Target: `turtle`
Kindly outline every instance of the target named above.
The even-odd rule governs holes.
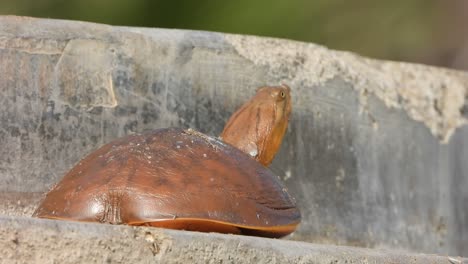
[[[139,134],[133,134],[111,141],[88,155],[76,164],[45,196],[34,213],[34,217],[63,220],[147,226],[194,231],[227,233],[278,238],[289,234],[295,230],[300,222],[301,215],[295,201],[275,174],[267,168],[279,148],[286,130],[291,110],[290,88],[285,85],[260,87],[253,97],[231,116],[219,138],[209,136],[193,129],[171,128],[162,128]]]

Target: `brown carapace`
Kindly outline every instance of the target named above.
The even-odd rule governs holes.
[[[288,125],[289,118],[291,110],[291,101],[290,88],[286,85],[275,87],[265,87],[259,88],[255,96],[248,101],[238,110],[233,114],[227,123],[221,135],[222,140],[238,148],[252,157],[267,167],[272,161],[280,146]]]
[[[295,203],[277,177],[268,169],[238,149],[220,140],[189,129],[167,128],[143,134],[126,136],[106,144],[83,159],[56,185],[48,193],[34,213],[36,217],[55,219],[106,223],[150,226],[199,231],[241,234],[271,237],[281,237],[294,231],[301,220],[300,213]],[[265,92],[267,88],[262,88],[257,94]]]

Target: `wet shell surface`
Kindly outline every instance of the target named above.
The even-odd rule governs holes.
[[[300,213],[293,200],[277,177],[268,169],[236,148],[219,140],[189,129],[169,128],[152,131],[148,133],[123,137],[103,146],[83,159],[55,186],[47,194],[33,215],[37,217],[56,219],[134,225],[142,225],[199,231],[232,233],[273,237],[281,237],[294,231],[300,221]]]

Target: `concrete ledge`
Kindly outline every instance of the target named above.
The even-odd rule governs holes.
[[[283,145],[272,166],[297,200],[303,216],[299,229],[289,238],[308,242],[376,248],[388,248],[445,255],[468,255],[468,104],[468,73],[412,64],[374,60],[346,52],[338,52],[313,44],[285,40],[196,31],[119,27],[72,21],[0,16],[0,214],[19,217],[29,216],[41,195],[86,154],[103,144],[123,135],[158,128],[173,126],[196,129],[211,135],[218,135],[229,116],[261,85],[285,83],[292,87],[293,114]],[[218,259],[222,250],[232,257],[240,256],[239,241],[251,241],[243,248],[256,263],[266,259],[304,258],[310,244],[207,234],[196,234],[196,240],[206,236],[206,241],[197,246],[174,238],[173,251],[184,255],[167,255],[181,260],[202,254]],[[25,243],[22,258],[30,258],[29,252],[39,252],[43,245],[67,247],[60,254],[70,257],[76,249],[73,238],[59,244],[60,232],[71,226],[62,221],[50,224],[20,218],[8,221],[9,234],[25,234],[18,241],[36,241],[29,246]],[[98,226],[96,236],[85,228],[63,233],[75,237],[102,237],[132,247],[134,230],[124,240],[123,227]],[[348,254],[347,248],[332,246],[312,246],[331,258]],[[364,251],[383,257],[385,251],[352,249],[354,256],[363,257]],[[107,257],[131,257],[130,252],[116,250]],[[268,250],[254,252],[261,257],[253,258],[255,245],[262,249],[262,240]],[[297,255],[281,250],[283,246],[289,250],[298,246]],[[101,250],[89,247],[84,253]],[[218,243],[209,245],[208,236]],[[401,255],[390,252],[389,258]],[[82,247],[90,241],[83,238]],[[223,242],[231,247],[219,247]]]
[[[462,258],[419,254],[382,250],[375,250],[349,247],[312,244],[302,242],[210,233],[204,233],[180,231],[141,227],[118,226],[27,218],[0,217],[0,252],[2,263],[162,263],[255,263],[259,264],[286,263],[397,263],[464,263],[468,260]]]

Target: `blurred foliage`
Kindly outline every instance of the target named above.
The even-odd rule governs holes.
[[[200,0],[196,1],[120,0],[39,0],[32,1],[24,0],[9,1],[2,0],[0,4],[0,14],[7,14],[89,21],[117,25],[193,29],[277,37],[317,43],[333,49],[347,50],[377,58],[425,63],[443,66],[468,69],[468,60],[461,63],[457,56],[468,42],[465,36],[468,32],[465,28],[468,23],[467,0],[395,0],[391,1],[375,0],[293,0],[289,1],[261,0],[216,1]]]

